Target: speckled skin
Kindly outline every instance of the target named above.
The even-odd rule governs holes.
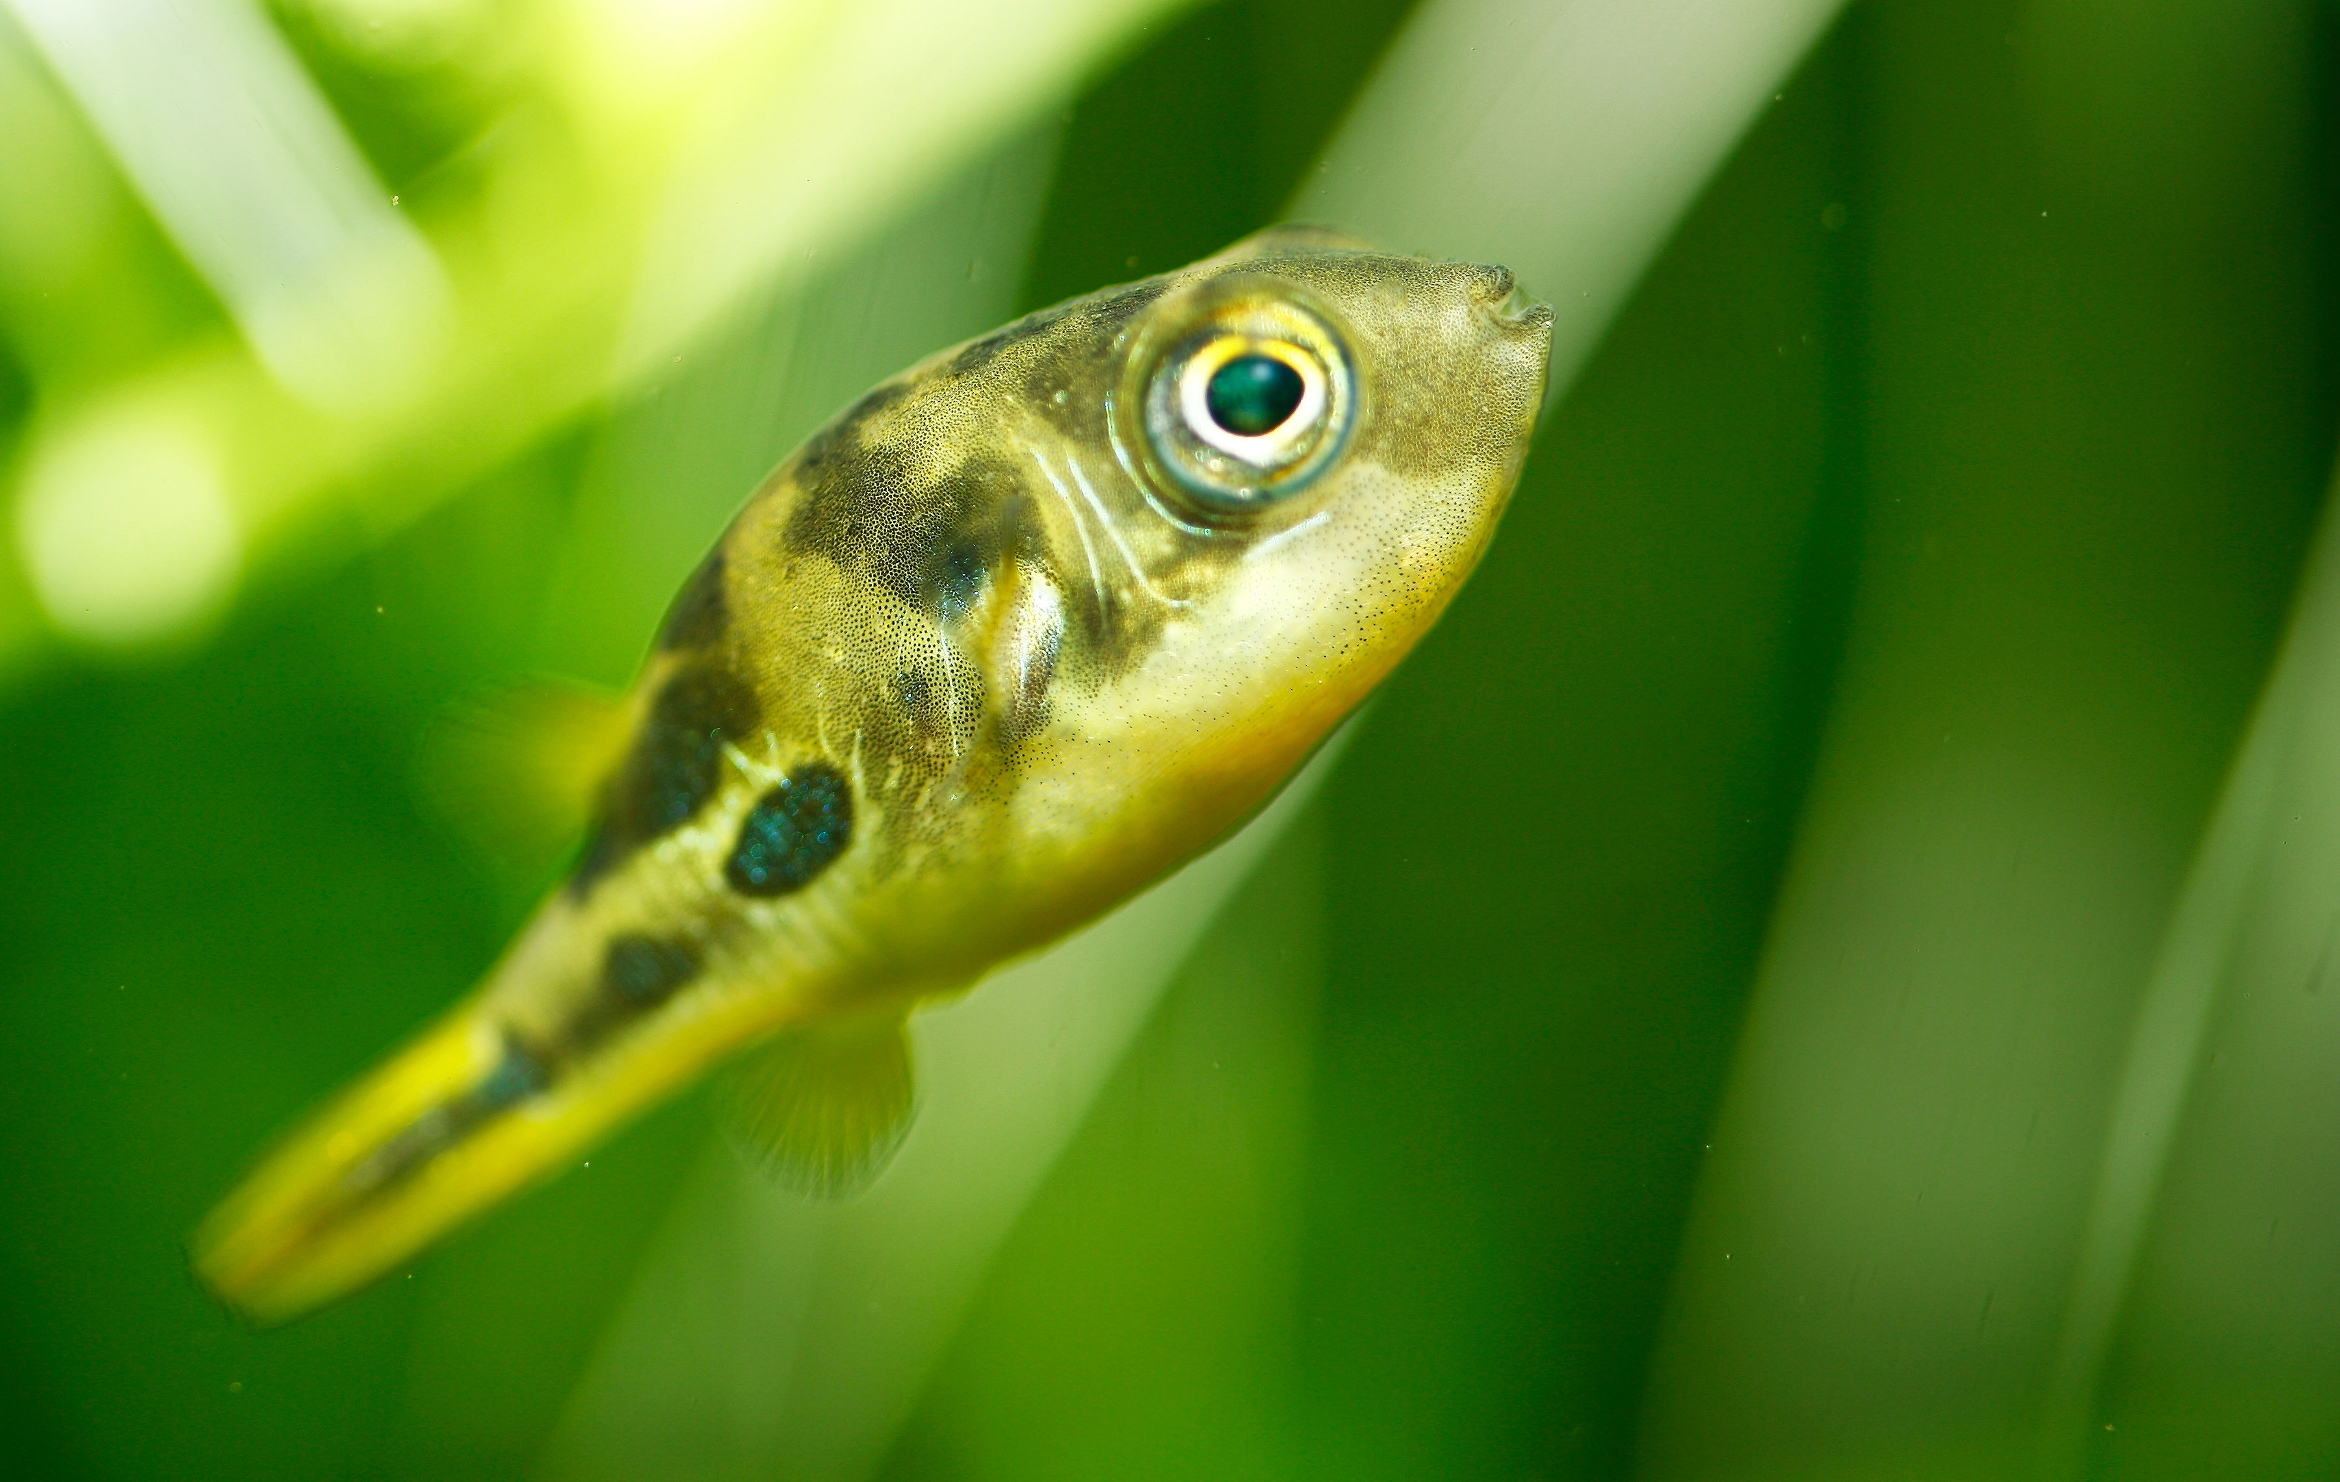
[[[1371,254],[1304,230],[1264,235],[1185,270],[1067,303],[922,363],[876,389],[784,463],[754,495],[677,602],[635,693],[636,734],[577,878],[549,899],[477,995],[276,1154],[197,1236],[198,1268],[228,1302],[263,1321],[292,1315],[361,1283],[739,1046],[788,1024],[897,1015],[1087,921],[1208,846],[1257,809],[1433,623],[1478,560],[1516,480],[1543,391],[1550,313],[1516,308],[1503,270]],[[1355,412],[1335,460],[1305,488],[1255,511],[1210,511],[1162,475],[1128,409],[1149,361],[1228,295],[1294,296],[1337,330],[1355,366]],[[741,873],[742,828],[760,835],[782,873]]]

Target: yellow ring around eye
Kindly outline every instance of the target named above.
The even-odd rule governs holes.
[[[1230,333],[1208,343],[1190,356],[1179,373],[1178,398],[1180,412],[1189,430],[1201,441],[1263,471],[1284,462],[1293,446],[1311,434],[1324,417],[1330,399],[1328,378],[1320,360],[1301,346],[1285,341]],[[1278,426],[1254,436],[1234,432],[1220,425],[1208,404],[1211,379],[1230,362],[1249,356],[1271,358],[1293,370],[1303,384],[1300,400]]]
[[[1364,412],[1364,388],[1348,335],[1336,317],[1300,286],[1262,275],[1236,274],[1192,286],[1162,299],[1132,338],[1109,410],[1116,450],[1165,516],[1182,523],[1245,519],[1282,504],[1310,487],[1345,454]],[[1223,373],[1247,357],[1270,363],[1231,378]]]

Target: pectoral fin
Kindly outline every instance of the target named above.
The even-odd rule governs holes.
[[[914,1114],[913,1067],[906,1022],[899,1014],[785,1030],[733,1069],[724,1097],[725,1121],[736,1145],[756,1163],[792,1190],[820,1197],[841,1197],[861,1189],[884,1169],[907,1134]]]

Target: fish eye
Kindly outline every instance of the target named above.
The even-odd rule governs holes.
[[[1338,456],[1355,415],[1355,379],[1345,342],[1327,317],[1281,286],[1238,281],[1208,289],[1197,313],[1177,315],[1164,352],[1133,365],[1144,384],[1131,387],[1143,408],[1143,435],[1150,462],[1179,495],[1206,515],[1233,515],[1269,506],[1307,488]]]

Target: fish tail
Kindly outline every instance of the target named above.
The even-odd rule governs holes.
[[[553,1047],[513,1030],[489,992],[470,998],[319,1111],[268,1154],[201,1224],[188,1243],[195,1273],[220,1301],[257,1326],[275,1325],[332,1303],[395,1270],[448,1231],[522,1187],[556,1172],[620,1123],[735,1049],[777,1026],[772,1008],[742,1004],[645,1023],[591,1044]]]
[[[441,1231],[528,1176],[509,1154],[493,1160],[450,1158],[457,1146],[485,1130],[496,1102],[525,1071],[474,1001],[453,1012],[315,1114],[267,1155],[197,1229],[189,1245],[196,1273],[220,1300],[249,1320],[265,1325],[281,1322],[336,1299],[384,1273]]]

